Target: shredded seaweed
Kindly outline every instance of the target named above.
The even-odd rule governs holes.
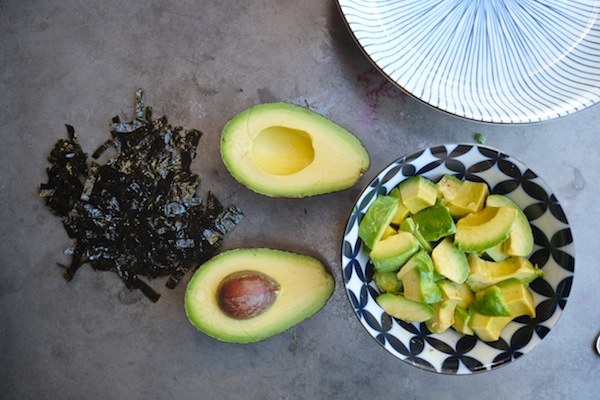
[[[93,161],[88,165],[88,155],[82,149],[72,126],[67,126],[68,138],[57,141],[48,158],[52,166],[47,169],[48,182],[40,185],[39,195],[45,199],[47,208],[61,220],[69,237],[75,239],[75,245],[66,252],[72,256],[70,265],[64,267],[64,279],[71,281],[80,267],[88,262],[94,270],[116,272],[128,288],[141,290],[151,301],[156,302],[161,296],[140,277],[151,279],[168,275],[166,286],[173,289],[188,271],[194,270],[219,252],[223,238],[244,218],[242,211],[234,205],[224,207],[212,193],[208,192],[205,200],[196,194],[201,178],[189,169],[202,133],[198,130],[171,126],[165,116],[153,120],[151,108],[145,106],[144,93],[141,89],[136,92],[135,116],[131,122],[122,123],[118,117],[112,118],[111,137],[92,154]],[[102,165],[96,160],[109,148],[115,148],[118,154]]]

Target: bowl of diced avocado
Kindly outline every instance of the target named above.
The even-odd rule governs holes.
[[[484,372],[511,363],[537,346],[556,324],[568,300],[574,274],[575,255],[570,226],[562,207],[546,183],[524,163],[494,148],[477,144],[444,144],[418,150],[401,157],[382,170],[360,194],[347,221],[342,247],[342,271],[348,298],[360,323],[372,337],[392,355],[409,364],[435,373],[464,375]]]

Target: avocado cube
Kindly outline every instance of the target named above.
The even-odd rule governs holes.
[[[483,252],[505,241],[508,237],[517,217],[517,210],[510,207],[489,207],[489,206],[478,212],[469,214],[456,222],[456,232],[454,236],[454,241],[458,248],[467,253],[476,253]]]
[[[474,292],[478,292],[498,283],[511,278],[515,278],[527,285],[539,277],[544,277],[544,271],[531,263],[526,257],[511,257],[505,260],[499,262],[489,261],[483,259],[475,255],[469,255],[468,258],[470,274],[466,282]]]
[[[398,273],[398,277],[402,282],[405,297],[412,300],[429,304],[437,303],[442,300],[443,295],[441,290],[434,279],[433,266],[430,256],[426,252],[421,250],[408,260]]]
[[[401,182],[398,186],[403,204],[407,207],[411,214],[415,214],[425,208],[435,204],[437,197],[437,186],[430,180],[422,176],[412,176]]]
[[[474,331],[470,328],[469,323],[471,316],[470,312],[466,309],[457,305],[455,309],[454,320],[454,324],[451,326],[459,333],[465,335],[470,335],[470,336],[474,335]]]
[[[396,273],[392,272],[385,272],[375,271],[373,275],[373,280],[375,284],[381,293],[387,292],[394,293],[398,293],[402,289],[402,285],[401,281],[397,278]]]
[[[463,181],[453,175],[449,175],[445,174],[436,184],[438,191],[438,197],[446,204],[453,200],[456,196],[463,184]]]
[[[501,291],[498,286],[493,285],[482,291],[476,293],[475,300],[472,305],[474,311],[475,311],[482,315],[489,316],[511,316],[511,313],[504,299]]]
[[[516,279],[510,279],[501,282],[497,285],[507,306],[510,311],[511,316],[489,316],[483,315],[473,309],[469,322],[469,326],[480,339],[487,342],[492,342],[499,339],[502,330],[512,320],[520,316],[527,315],[534,318],[536,314],[534,299],[531,293],[524,283]]]
[[[469,275],[469,264],[466,254],[460,250],[455,246],[450,238],[446,237],[436,245],[431,254],[431,256],[435,270],[441,275],[454,282],[459,283],[465,283]]]
[[[460,218],[465,216],[468,214],[480,211],[484,208],[486,199],[489,194],[489,188],[487,184],[483,182],[464,181],[462,185],[456,194],[456,195],[451,201],[447,203],[450,213],[455,218]]]
[[[389,194],[389,196],[396,197],[399,199],[399,204],[397,212],[393,219],[392,218],[391,224],[396,225],[394,226],[399,226],[401,223],[410,213],[407,207],[403,204],[398,187],[395,187]]]
[[[380,240],[391,221],[396,214],[399,202],[399,198],[388,196],[378,196],[369,207],[359,224],[358,236],[362,239],[364,243],[369,249],[373,249],[376,242]]]
[[[420,244],[422,249],[429,252],[432,251],[431,244],[423,237],[421,233],[418,229],[417,225],[412,217],[406,217],[399,226],[399,230],[411,233],[418,240]]]
[[[453,219],[447,207],[443,205],[441,201],[437,201],[434,205],[426,208],[413,215],[413,219],[417,225],[417,228],[425,240],[429,242],[435,242],[444,237],[454,234],[456,230],[456,227]]]
[[[384,293],[377,296],[376,301],[383,310],[389,315],[407,322],[424,322],[431,318],[435,315],[435,311],[431,305],[411,300],[399,294],[388,293]]]
[[[455,323],[455,309],[459,301],[461,301],[461,295],[459,285],[449,280],[442,280],[437,283],[441,290],[443,296],[441,301],[432,305],[436,313],[435,316],[426,322],[427,328],[433,333],[443,333]]]
[[[517,218],[512,228],[508,238],[503,244],[501,252],[507,256],[519,256],[526,257],[532,252],[534,244],[534,240],[531,226],[524,212],[511,200],[505,196],[497,194],[492,194],[487,197],[486,202],[486,206],[493,206],[497,207],[504,206],[513,208],[517,210]],[[494,261],[498,261],[495,257]]]
[[[414,254],[419,250],[420,246],[416,238],[411,234],[407,232],[401,231],[375,243],[370,255],[372,261],[375,269],[382,272],[397,272],[403,264]]]

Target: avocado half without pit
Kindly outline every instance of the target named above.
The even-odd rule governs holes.
[[[222,132],[220,148],[222,158],[228,170],[235,179],[252,190],[260,194],[273,197],[299,198],[344,190],[356,184],[370,166],[370,156],[358,138],[346,129],[321,115],[305,108],[289,103],[279,102],[260,104],[246,110],[237,115],[227,123]]]
[[[334,281],[332,276],[320,261],[310,256],[266,248],[255,249],[234,249],[219,254],[200,267],[194,274],[187,287],[185,295],[185,309],[189,320],[199,330],[212,337],[226,342],[247,343],[259,341],[280,333],[298,324],[318,312],[325,304],[334,291]]]

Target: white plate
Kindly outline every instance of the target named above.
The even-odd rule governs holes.
[[[341,12],[351,32],[367,56],[384,75],[404,91],[431,106],[454,115],[477,121],[502,124],[540,122],[568,115],[596,104],[600,99],[600,0],[547,0],[543,1],[521,0],[487,1],[441,0],[337,0]]]
[[[514,361],[537,346],[555,325],[567,303],[574,274],[575,258],[571,232],[566,216],[560,204],[544,181],[521,162],[493,148],[470,144],[447,144],[416,151],[398,159],[376,176],[360,195],[347,222],[342,248],[342,271],[348,298],[361,324],[376,341],[393,355],[410,364],[426,370],[447,374],[469,374],[487,371]],[[535,245],[529,261],[543,269],[545,276],[529,284],[536,306],[536,317],[518,317],[506,326],[498,341],[487,343],[473,336],[463,336],[450,329],[441,334],[432,334],[424,324],[410,323],[389,317],[375,301],[379,293],[372,279],[373,267],[358,234],[359,223],[369,206],[379,194],[386,194],[409,176],[421,175],[437,182],[446,173],[464,179],[487,182],[491,192],[506,195],[524,211],[532,227]]]

